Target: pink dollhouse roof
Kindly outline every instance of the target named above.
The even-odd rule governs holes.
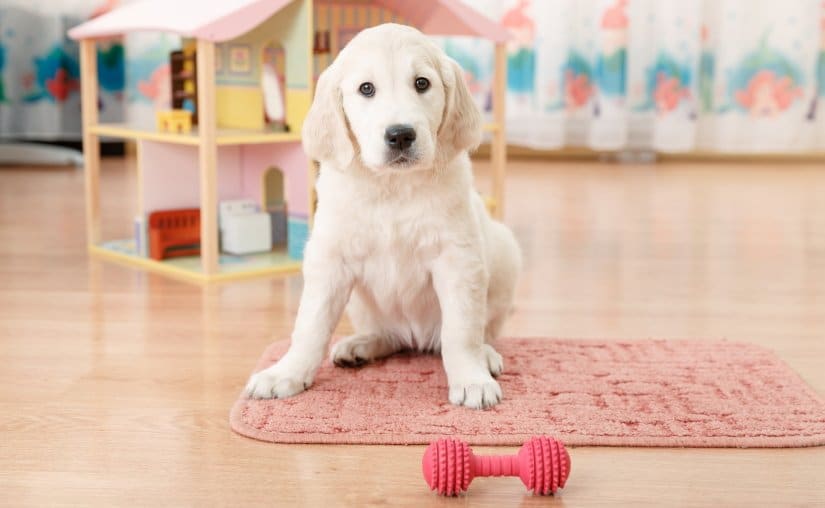
[[[101,38],[114,36],[137,31],[160,31],[174,33],[184,36],[220,42],[235,38],[249,31],[294,0],[141,0],[123,6],[68,30],[72,39]],[[457,0],[373,0],[372,4],[382,6],[395,12],[426,33],[433,35],[467,35],[481,37],[500,42],[509,38],[504,28]],[[338,3],[331,1],[323,3]]]
[[[374,4],[384,7],[399,14],[425,33],[432,35],[463,35],[480,37],[497,42],[503,42],[510,38],[505,28],[468,6],[460,0],[373,0]]]

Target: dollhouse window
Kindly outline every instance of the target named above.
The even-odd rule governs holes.
[[[247,74],[252,72],[252,51],[250,46],[245,44],[232,44],[229,49],[229,69],[232,74]]]

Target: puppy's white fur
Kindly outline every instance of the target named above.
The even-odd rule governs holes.
[[[460,67],[416,29],[387,23],[364,31],[354,38],[320,77],[314,101],[303,128],[304,150],[322,165],[317,187],[319,203],[311,236],[305,248],[304,289],[289,350],[278,363],[252,376],[246,388],[250,397],[289,397],[310,387],[345,305],[357,333],[335,344],[331,357],[337,365],[356,365],[406,349],[441,352],[452,403],[477,408],[493,406],[501,399],[501,390],[494,377],[502,371],[502,357],[487,343],[496,338],[510,309],[521,262],[519,247],[509,229],[491,220],[475,190],[467,151],[476,147],[481,140],[481,117],[465,86]],[[410,124],[418,135],[409,150],[409,161],[393,166],[384,137],[386,127],[396,124]],[[374,83],[375,95],[367,98],[358,91],[363,82]],[[418,76],[428,79],[431,87],[422,93],[413,86]]]

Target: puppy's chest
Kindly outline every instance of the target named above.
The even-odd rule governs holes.
[[[353,236],[346,254],[350,265],[354,269],[356,277],[369,286],[382,285],[420,286],[428,280],[433,260],[440,254],[442,246],[441,233],[436,225],[428,221],[416,220],[412,221],[380,219],[362,225]]]

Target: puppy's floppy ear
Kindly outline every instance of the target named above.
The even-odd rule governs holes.
[[[341,92],[339,86],[339,66],[333,63],[320,75],[316,87],[314,99],[303,124],[302,133],[302,141],[304,149],[309,157],[320,162],[333,164],[342,170],[349,166],[355,154],[355,150],[343,108]]]
[[[440,68],[442,79],[445,89],[445,106],[441,124],[438,131],[438,150],[437,159],[439,163],[445,165],[461,152],[466,150],[471,151],[478,147],[482,139],[482,119],[480,111],[473,100],[465,83],[463,69],[452,59],[443,54],[441,59]]]

